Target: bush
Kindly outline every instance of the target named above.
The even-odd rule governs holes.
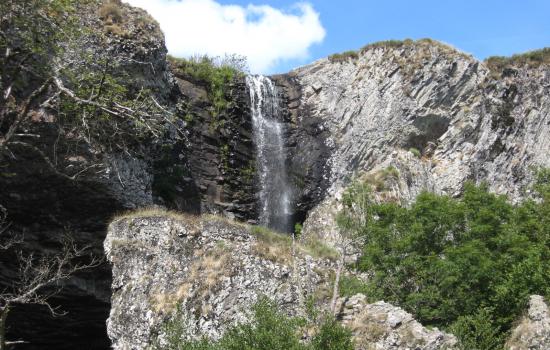
[[[462,349],[492,350],[501,349],[504,341],[503,335],[499,333],[498,328],[493,323],[491,316],[492,313],[490,309],[482,308],[479,311],[472,315],[459,317],[450,329],[450,331],[460,339],[460,345]]]
[[[517,54],[510,57],[496,56],[490,57],[485,60],[486,65],[493,71],[500,72],[506,68],[512,66],[527,66],[532,68],[537,67],[541,65],[550,64],[550,46],[539,50],[531,51],[521,54]]]
[[[373,275],[363,288],[370,293],[370,299],[382,299],[397,304],[413,314],[421,322],[427,325],[459,330],[458,335],[468,348],[491,349],[495,343],[501,344],[503,337],[524,308],[530,294],[550,295],[550,224],[550,171],[540,171],[535,188],[538,192],[538,200],[527,200],[516,206],[509,203],[505,197],[489,193],[487,187],[466,184],[462,198],[453,198],[424,192],[418,196],[416,202],[407,207],[392,203],[377,204],[352,195],[347,199],[353,206],[368,203],[361,226],[347,223],[343,229],[355,228],[364,236],[366,243],[358,263],[359,269]],[[362,289],[357,280],[345,281],[341,283],[352,292]]]
[[[328,317],[321,325],[318,333],[314,337],[311,342],[310,350],[353,350],[354,348],[350,330],[344,327],[332,317]]]
[[[351,59],[357,59],[359,56],[358,52],[352,50],[341,53],[331,54],[328,58],[330,62],[335,63],[345,62]]]
[[[299,239],[302,233],[303,227],[304,226],[300,223],[296,223],[294,226],[294,234],[296,239]]]
[[[345,275],[341,277],[339,286],[339,290],[342,297],[350,297],[359,293],[369,295],[368,285],[364,282],[358,278],[354,276],[347,276]]]
[[[227,56],[223,59],[210,57],[205,55],[203,56],[198,56],[187,59],[170,57],[169,58],[177,73],[178,73],[198,84],[202,84],[206,89],[213,108],[212,113],[214,117],[214,123],[213,128],[217,130],[216,117],[228,108],[229,102],[227,95],[229,90],[229,86],[235,77],[242,75],[246,65],[246,60],[238,56]]]
[[[416,157],[419,158],[421,158],[421,152],[416,148],[410,148],[409,151],[410,152]]]
[[[325,318],[321,324],[308,323],[304,318],[289,317],[278,310],[275,303],[264,297],[259,300],[253,307],[252,319],[250,323],[237,325],[228,329],[220,340],[214,341],[203,339],[192,341],[187,341],[185,331],[187,325],[181,317],[165,325],[164,330],[168,342],[166,346],[155,345],[155,349],[172,350],[240,350],[244,349],[253,350],[353,350],[351,333],[332,318]],[[318,328],[318,332],[309,344],[301,341],[301,329],[306,326]]]

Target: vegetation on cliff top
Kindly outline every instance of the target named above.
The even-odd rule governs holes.
[[[409,208],[395,203],[376,203],[369,201],[362,212],[363,217],[352,217],[344,210],[338,224],[346,229],[354,229],[365,238],[363,253],[357,263],[357,268],[372,275],[367,283],[346,279],[342,282],[346,291],[366,291],[371,300],[385,300],[403,307],[425,325],[442,327],[456,334],[464,347],[485,350],[501,348],[506,334],[524,309],[530,294],[550,295],[550,170],[540,171],[535,188],[538,197],[516,205],[510,204],[505,197],[489,193],[486,186],[467,185],[460,199],[423,192]],[[351,208],[358,205],[357,198],[348,194],[343,206]],[[351,195],[359,191],[347,191]],[[363,184],[354,184],[352,188]]]
[[[531,51],[520,54],[516,54],[512,56],[508,57],[500,56],[496,56],[488,57],[485,61],[486,65],[493,71],[500,72],[508,67],[515,66],[526,66],[530,68],[534,68],[538,67],[542,65],[546,65],[550,64],[550,46],[542,49],[538,50]]]
[[[390,40],[380,41],[368,44],[357,50],[351,50],[340,53],[332,54],[327,58],[333,63],[343,62],[356,59],[367,51],[372,49],[383,48],[388,49],[407,48],[416,48],[424,50],[431,47],[439,49],[443,53],[448,54],[452,53],[466,57],[470,57],[470,56],[449,45],[433,39],[425,38],[416,40],[408,39],[401,40]]]
[[[169,61],[175,69],[176,73],[196,83],[204,85],[206,89],[213,108],[212,113],[214,118],[228,108],[230,102],[228,92],[230,89],[230,85],[236,77],[242,76],[246,70],[246,59],[239,56],[228,56],[224,58],[218,58],[205,56],[197,56],[189,58],[178,58],[171,56],[167,57]]]

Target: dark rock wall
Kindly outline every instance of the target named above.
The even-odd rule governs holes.
[[[123,4],[124,22],[121,26],[127,35],[119,36],[102,33],[102,23],[97,17],[97,3],[81,12],[82,25],[91,29],[91,34],[79,39],[78,48],[86,47],[95,61],[105,56],[120,63],[113,77],[122,79],[130,94],[147,88],[164,109],[176,116],[174,123],[166,123],[161,135],[144,139],[139,142],[129,141],[124,152],[103,144],[92,144],[68,128],[63,119],[52,110],[34,107],[31,118],[20,127],[23,131],[40,136],[24,139],[28,146],[10,146],[10,154],[0,156],[0,204],[7,209],[11,232],[25,234],[24,252],[39,254],[58,251],[60,238],[68,233],[79,246],[89,245],[97,256],[102,256],[107,225],[116,213],[152,205],[162,205],[172,209],[192,213],[216,212],[242,220],[254,220],[256,216],[255,162],[248,92],[243,78],[236,79],[227,93],[228,109],[214,118],[211,112],[211,103],[202,83],[175,76],[166,60],[166,50],[162,34],[154,21],[146,21],[149,31],[136,26],[134,21],[143,19],[148,14]],[[67,281],[59,294],[50,300],[53,306],[68,314],[53,319],[45,308],[34,305],[17,306],[10,313],[8,319],[8,338],[28,342],[17,349],[108,349],[109,345],[105,324],[110,308],[111,269],[106,263]],[[16,281],[18,267],[14,251],[0,254],[0,290]],[[79,53],[70,50],[64,54],[78,65]],[[0,124],[0,132],[5,133],[8,126]]]
[[[322,120],[311,117],[310,106],[299,103],[303,92],[301,87],[291,73],[272,77],[280,91],[282,118],[286,123],[287,163],[288,175],[293,188],[294,223],[299,223],[303,222],[308,211],[319,203],[323,198],[328,187],[329,171],[326,163],[331,151],[326,142],[329,133],[323,129]]]
[[[188,154],[190,167],[200,199],[201,205],[200,212],[206,212],[221,213],[229,217],[241,220],[255,220],[257,215],[256,196],[255,148],[253,141],[249,96],[243,77],[237,77],[231,84],[226,97],[229,102],[227,110],[216,116],[211,112],[211,105],[207,96],[207,92],[200,82],[192,82],[190,78],[176,73],[178,84],[187,108],[187,121],[189,133],[189,150]]]

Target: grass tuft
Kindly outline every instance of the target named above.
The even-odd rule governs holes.
[[[548,47],[538,50],[531,51],[524,53],[520,54],[516,54],[510,57],[498,56],[493,56],[488,58],[484,61],[487,66],[491,71],[499,73],[503,71],[503,70],[512,66],[526,66],[530,68],[536,68],[542,65],[546,65],[550,64],[550,47]]]

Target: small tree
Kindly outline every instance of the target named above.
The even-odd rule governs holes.
[[[6,327],[8,314],[14,305],[23,304],[36,304],[46,306],[54,317],[64,314],[47,301],[62,289],[61,283],[77,272],[97,266],[101,263],[101,259],[89,255],[89,247],[78,248],[68,235],[61,240],[62,249],[54,253],[42,254],[35,252],[25,252],[21,246],[24,242],[24,237],[11,232],[10,225],[7,221],[7,210],[0,204],[0,254],[5,254],[11,251],[16,257],[19,269],[17,276],[10,285],[0,291],[0,350],[5,350],[12,342],[6,341]]]
[[[331,311],[335,316],[336,312],[336,304],[339,294],[339,286],[341,278],[346,262],[357,246],[362,244],[365,241],[367,232],[367,225],[369,218],[369,208],[372,202],[371,189],[367,183],[356,181],[344,192],[342,200],[343,208],[337,217],[337,225],[340,233],[336,243],[336,247],[340,253],[335,274],[331,304]]]

